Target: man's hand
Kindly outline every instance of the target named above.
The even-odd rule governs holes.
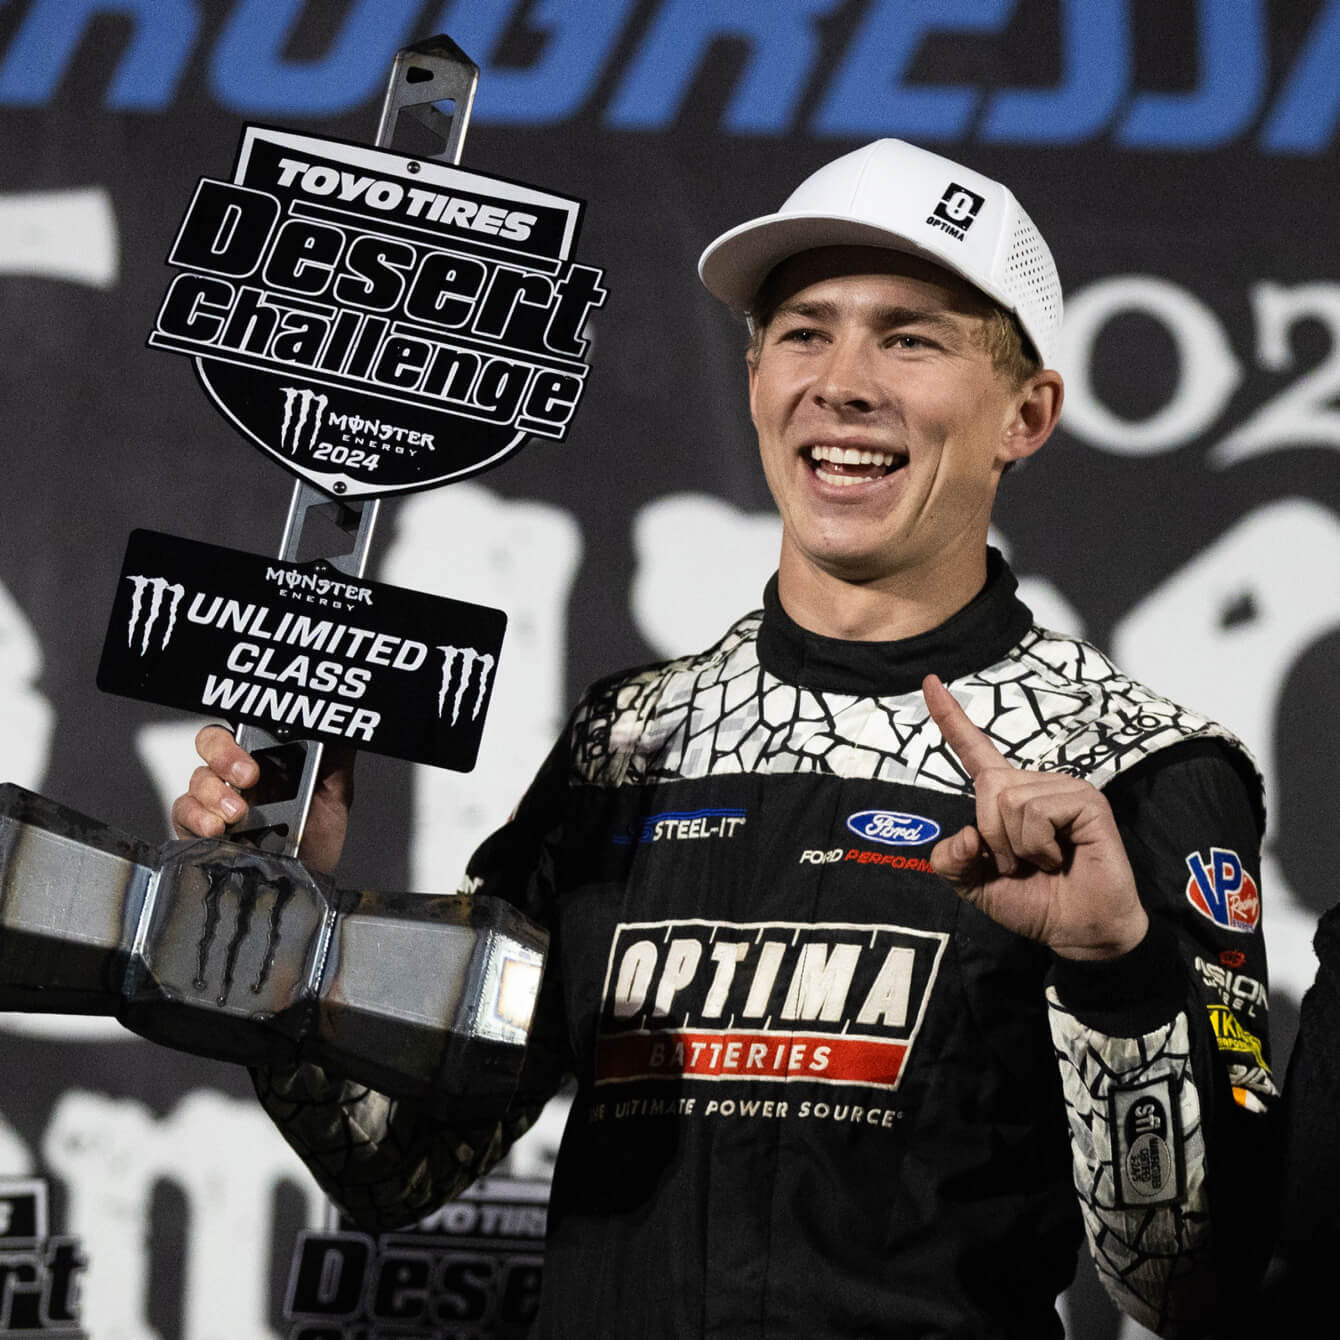
[[[227,728],[211,724],[199,732],[194,743],[205,764],[194,771],[187,792],[175,800],[170,817],[178,836],[224,837],[228,826],[244,818],[249,806],[239,793],[255,785],[261,776],[256,759],[241,748]],[[298,857],[313,870],[331,875],[340,857],[353,798],[353,751],[326,745]]]
[[[1056,954],[1073,959],[1106,959],[1128,952],[1141,942],[1149,924],[1107,799],[1089,783],[1064,774],[1023,770],[1012,765],[971,721],[940,680],[932,674],[922,683],[925,702],[945,741],[971,777],[976,797],[976,823],[938,842],[931,855],[932,867],[964,898],[1006,928],[1049,946]]]

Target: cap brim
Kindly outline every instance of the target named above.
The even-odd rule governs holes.
[[[817,214],[772,214],[752,220],[727,231],[707,247],[700,258],[698,270],[706,289],[736,312],[748,313],[763,282],[774,267],[799,252],[827,246],[864,245],[893,250],[925,259],[950,271],[1012,313],[1016,309],[1005,295],[988,290],[941,253],[914,242],[898,232],[837,216]]]

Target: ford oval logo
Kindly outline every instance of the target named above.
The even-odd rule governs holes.
[[[918,846],[932,841],[940,834],[940,825],[927,818],[911,814],[879,810],[866,810],[851,815],[847,820],[847,827],[860,837],[891,845],[902,846]]]

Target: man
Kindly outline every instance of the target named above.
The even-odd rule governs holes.
[[[1226,1280],[1253,1267],[1255,1224],[1226,1223],[1251,1197],[1264,1107],[1273,1090],[1264,1054],[1216,992],[1227,968],[1264,984],[1257,890],[1261,802],[1252,767],[1228,733],[1127,680],[1090,646],[1034,628],[1006,567],[985,541],[1002,472],[1044,445],[1061,412],[1062,378],[1049,367],[1062,312],[1051,254],[1009,191],[976,172],[897,141],[880,141],[821,168],[774,214],[731,230],[705,251],[700,268],[709,290],[750,315],[749,397],[766,475],[784,523],[779,570],[764,603],[704,654],[610,679],[589,691],[511,822],[475,854],[467,887],[510,898],[552,930],[553,942],[521,1090],[498,1125],[451,1132],[309,1066],[258,1077],[262,1100],[328,1190],[369,1227],[415,1217],[486,1168],[568,1073],[579,1085],[553,1183],[541,1335],[1036,1337],[1061,1333],[1053,1301],[1070,1280],[1082,1221],[1107,1287],[1136,1319],[1168,1334],[1195,1334],[1212,1321]],[[174,813],[181,830],[213,835],[238,815],[255,767],[217,727],[199,740],[205,761]],[[339,775],[324,794],[307,859],[327,869],[338,854],[349,784]]]

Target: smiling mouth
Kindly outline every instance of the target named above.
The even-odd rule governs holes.
[[[822,483],[839,486],[848,486],[876,481],[890,475],[907,463],[907,458],[884,450],[816,444],[808,447],[804,453],[811,468]]]

